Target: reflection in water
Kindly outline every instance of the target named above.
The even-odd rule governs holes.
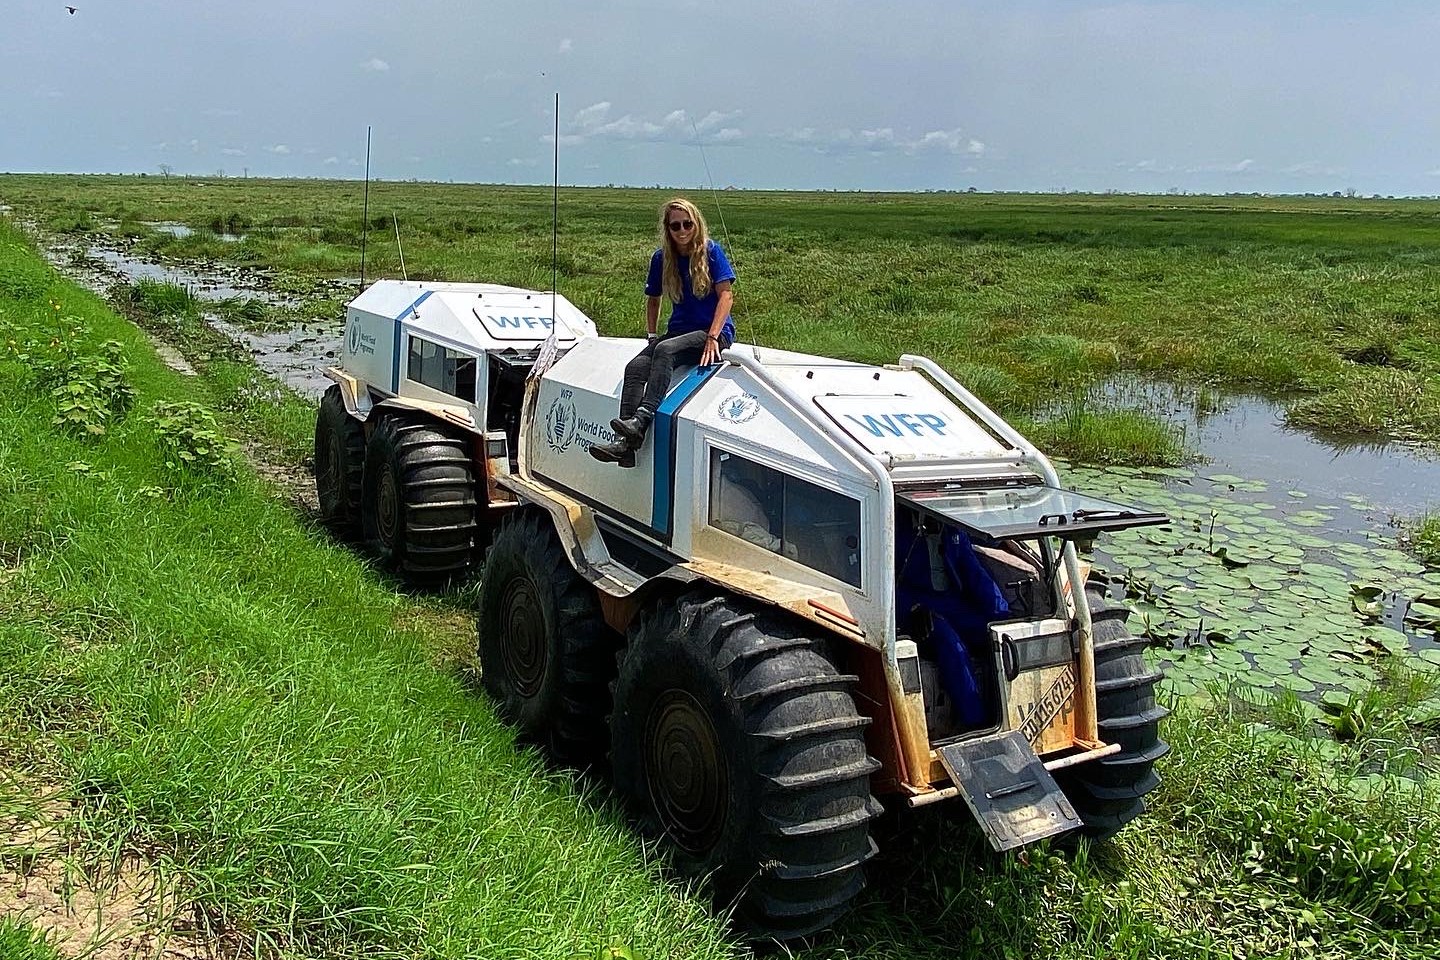
[[[143,279],[186,287],[197,299],[215,301],[231,299],[258,299],[271,304],[285,304],[293,301],[257,285],[247,284],[236,278],[219,273],[147,261],[124,252],[92,245],[86,251],[86,256],[101,263],[113,273],[132,283]]]
[[[177,238],[185,238],[194,234],[195,230],[186,224],[175,222],[149,222],[145,225],[158,232],[165,233]],[[221,231],[212,233],[209,235],[223,242],[232,243],[241,241],[245,239],[246,234]]]
[[[1174,424],[1183,431],[1186,440],[1207,462],[1200,472],[1227,473],[1328,497],[1358,496],[1379,507],[1409,513],[1440,506],[1440,457],[1422,447],[1377,441],[1367,437],[1342,437],[1322,435],[1284,426],[1284,404],[1254,395],[1225,394],[1208,387],[1198,388],[1122,377],[1103,385],[1091,399],[1101,407],[1136,409]]]
[[[288,330],[262,333],[248,331],[212,314],[206,314],[204,318],[208,324],[248,349],[254,361],[259,368],[306,396],[318,399],[331,382],[323,373],[324,369],[339,362],[336,358],[339,346],[339,331],[315,332],[302,325]]]

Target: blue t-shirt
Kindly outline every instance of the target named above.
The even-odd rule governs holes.
[[[679,258],[678,267],[682,282],[683,297],[674,305],[666,329],[669,334],[685,333],[695,330],[708,330],[714,317],[719,297],[714,285],[735,279],[734,270],[720,245],[712,239],[708,239],[706,251],[712,286],[705,297],[697,298],[692,291],[688,256]],[[662,251],[658,249],[653,253],[645,288],[646,296],[662,296]],[[731,319],[727,314],[721,335],[733,342],[735,337],[735,330]]]

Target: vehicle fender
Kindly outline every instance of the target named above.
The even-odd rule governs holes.
[[[340,388],[340,393],[348,413],[361,421],[367,419],[371,405],[367,386],[364,382],[337,367],[330,367],[325,370],[323,375],[334,382]]]
[[[463,406],[450,405],[413,398],[399,397],[389,397],[373,405],[372,411],[388,409],[418,412],[460,427],[481,436],[484,432],[479,429],[469,411]]]

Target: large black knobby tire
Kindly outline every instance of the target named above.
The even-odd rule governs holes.
[[[410,419],[398,414],[383,414],[367,443],[362,486],[362,528],[367,545],[386,568],[398,572],[409,584],[431,587],[462,578],[474,564],[478,509],[474,466],[470,455],[471,438],[460,430],[425,419]]]
[[[869,789],[870,774],[880,765],[867,755],[863,733],[869,720],[858,713],[849,690],[855,678],[840,675],[821,644],[776,616],[755,612],[737,600],[691,594],[647,612],[634,629],[618,670],[611,724],[611,757],[615,783],[648,833],[669,837],[678,869],[690,876],[711,878],[720,904],[734,904],[737,927],[753,939],[784,940],[807,935],[834,924],[865,885],[862,866],[876,851],[868,823],[882,811]]]
[[[608,740],[606,718],[610,711],[610,683],[615,673],[619,637],[604,621],[595,589],[574,571],[550,522],[540,513],[527,510],[509,514],[491,545],[482,576],[477,623],[482,684],[496,703],[501,717],[518,728],[523,739],[543,745],[557,761],[583,766],[603,761]]]
[[[1163,675],[1149,667],[1144,659],[1145,639],[1131,636],[1126,627],[1129,611],[1124,607],[1107,603],[1100,588],[1091,584],[1086,590],[1093,623],[1098,729],[1102,741],[1121,745],[1121,752],[1056,773],[1056,778],[1084,822],[1083,833],[1097,839],[1108,838],[1145,811],[1144,796],[1159,785],[1154,763],[1170,751],[1168,744],[1159,737],[1158,722],[1170,712],[1155,702],[1154,686]]]
[[[331,385],[322,396],[317,413],[314,440],[314,467],[320,519],[339,534],[352,535],[359,530],[361,497],[365,455],[365,440],[362,424],[349,415],[339,385]]]

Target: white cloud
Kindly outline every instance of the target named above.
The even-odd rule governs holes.
[[[236,148],[222,148],[221,154],[225,156],[242,157],[246,155],[244,150]]]
[[[43,88],[36,90],[36,95],[45,99],[63,99],[65,95],[63,91],[53,88]]]
[[[160,151],[166,151],[169,147],[168,142],[163,141],[157,143],[153,145],[153,149]]]
[[[421,157],[417,155],[409,155],[404,157],[405,161],[413,163],[418,163],[422,161]]]
[[[200,148],[200,142],[198,139],[192,138],[187,143],[192,152],[198,152]]]
[[[201,116],[216,118],[236,118],[241,116],[241,111],[237,109],[223,108],[212,108],[201,110]]]
[[[573,48],[573,40],[570,38],[563,38],[560,42],[558,48],[558,53],[565,54],[572,52]]]
[[[1346,168],[1327,165],[1315,160],[1310,160],[1293,164],[1280,169],[1279,173],[1291,175],[1318,176],[1332,176],[1343,175],[1347,173]]]
[[[818,131],[812,127],[804,127],[780,133],[776,138],[787,143],[809,147],[821,153],[836,154],[851,152],[920,154],[939,153],[977,157],[983,155],[987,149],[986,143],[965,134],[960,128],[948,130],[931,130],[916,136],[899,133],[892,127],[884,127],[855,130],[843,128],[827,132]]]
[[[337,165],[341,162],[337,156],[330,156],[321,161],[325,165]]]
[[[291,149],[285,144],[277,144],[264,148],[270,153],[278,155],[288,155],[291,153]]]
[[[1247,158],[1237,162],[1222,162],[1193,165],[1185,168],[1184,172],[1189,174],[1200,173],[1241,173],[1249,170],[1256,164],[1253,159]]]
[[[387,72],[391,69],[388,62],[379,58],[372,58],[360,64],[361,69],[370,72]]]
[[[613,116],[613,104],[609,101],[600,101],[576,112],[570,121],[562,125],[561,145],[574,145],[594,140],[620,140],[685,143],[704,142],[732,142],[743,138],[743,132],[737,127],[724,125],[740,116],[739,111],[729,112],[712,111],[696,119],[683,109],[672,110],[657,120],[631,114]],[[544,142],[551,142],[553,138],[547,135]]]

